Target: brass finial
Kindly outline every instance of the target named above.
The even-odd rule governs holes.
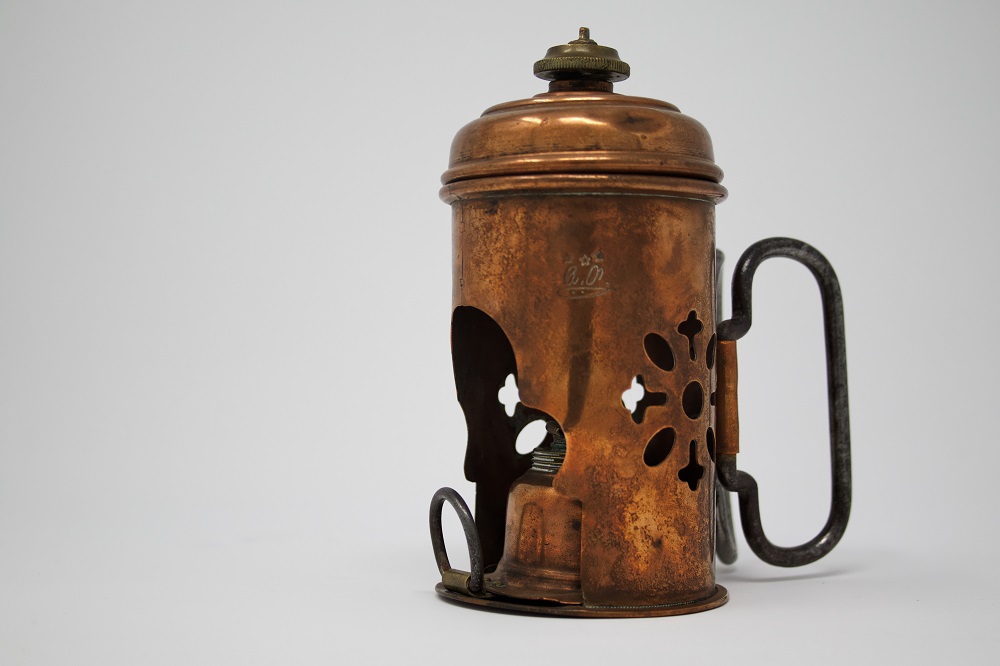
[[[564,45],[555,46],[549,49],[544,58],[534,63],[534,74],[538,77],[549,81],[566,80],[585,80],[615,82],[626,80],[630,73],[629,65],[620,59],[617,51],[612,48],[598,45],[590,36],[590,30],[586,27],[579,27],[579,38]]]

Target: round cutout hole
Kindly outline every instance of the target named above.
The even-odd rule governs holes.
[[[668,427],[660,430],[649,440],[645,449],[643,457],[644,462],[647,466],[654,467],[662,463],[669,455],[673,447],[676,437],[676,433],[673,428]]]
[[[695,381],[688,384],[684,391],[682,398],[682,404],[685,414],[692,420],[697,419],[701,414],[703,408],[704,398],[704,392],[701,384]]]
[[[540,418],[525,425],[518,434],[515,445],[516,451],[520,454],[525,455],[529,454],[542,443],[547,434],[545,426],[546,422]]]

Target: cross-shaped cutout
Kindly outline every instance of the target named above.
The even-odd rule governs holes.
[[[689,464],[678,472],[678,478],[687,484],[692,491],[696,491],[700,480],[704,474],[705,467],[701,465],[697,462],[697,443],[695,439],[690,442],[689,457]]]
[[[642,376],[638,375],[633,378],[631,387],[622,394],[622,403],[631,413],[633,421],[638,424],[642,422],[646,411],[649,407],[665,405],[667,401],[667,393],[655,392],[647,390]]]
[[[516,380],[513,374],[509,374],[506,378],[504,386],[498,392],[497,396],[500,403],[504,405],[507,416],[510,417],[514,416],[515,409],[520,400],[519,393]]]
[[[696,311],[692,310],[685,321],[679,324],[677,331],[689,339],[690,360],[696,360],[695,336],[699,334],[703,329],[703,324],[697,317]]]

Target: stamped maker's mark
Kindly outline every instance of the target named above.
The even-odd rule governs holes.
[[[578,256],[568,255],[563,255],[563,261],[566,266],[563,276],[564,294],[571,299],[595,298],[611,291],[612,287],[605,278],[605,270],[603,266],[605,258],[602,250],[598,249],[591,253]]]

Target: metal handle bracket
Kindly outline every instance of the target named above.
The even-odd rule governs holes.
[[[804,242],[787,238],[771,238],[754,243],[744,253],[737,264],[732,283],[732,317],[717,326],[720,348],[732,345],[731,359],[719,358],[720,365],[729,362],[732,381],[727,389],[733,395],[719,396],[720,403],[728,402],[735,407],[736,378],[735,342],[748,332],[752,321],[751,299],[753,275],[764,260],[776,257],[790,258],[806,266],[817,281],[821,293],[825,332],[832,485],[831,507],[827,522],[817,536],[802,545],[791,547],[777,546],[766,538],[761,524],[757,484],[753,477],[737,468],[738,441],[724,442],[724,433],[738,433],[735,409],[721,409],[718,416],[726,422],[719,424],[717,474],[725,488],[738,494],[743,532],[751,549],[764,561],[777,566],[792,567],[814,562],[830,552],[845,533],[851,507],[851,465],[848,396],[843,306],[839,282],[831,265],[819,251]]]

